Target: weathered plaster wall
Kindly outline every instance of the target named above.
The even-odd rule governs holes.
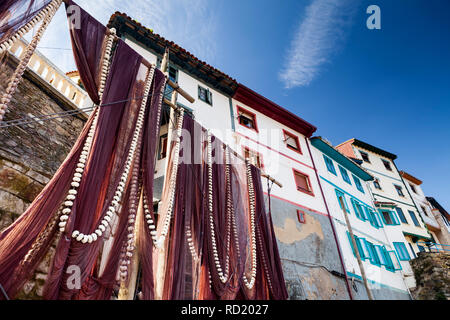
[[[271,198],[272,217],[286,283],[290,299],[328,300],[345,300],[349,299],[344,279],[330,272],[343,273],[331,227],[327,216],[308,211],[284,201],[275,198]],[[305,214],[305,225],[299,222],[297,216],[297,209],[301,209]]]

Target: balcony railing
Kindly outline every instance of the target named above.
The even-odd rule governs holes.
[[[420,241],[416,244],[420,247],[418,248],[423,248],[423,251],[427,252],[440,253],[450,253],[450,245],[440,244],[435,243],[431,242],[420,242]]]

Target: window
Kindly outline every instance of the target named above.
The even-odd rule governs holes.
[[[298,137],[284,130],[283,129],[284,137],[284,141],[286,144],[287,148],[288,148],[301,154],[302,154]]]
[[[198,97],[200,100],[209,104],[212,105],[212,93],[209,89],[198,86]]]
[[[421,209],[426,216],[428,216],[428,214],[426,208],[424,206],[420,206],[421,208]]]
[[[363,194],[364,192],[364,190],[359,178],[358,179],[355,175],[351,175],[353,176],[353,179],[358,190],[362,192]]]
[[[258,131],[257,128],[256,115],[240,107],[237,108],[238,118],[239,124],[240,124],[248,128],[253,130]]]
[[[343,180],[348,183],[351,184],[351,182],[347,172],[347,170],[340,166],[339,165],[339,169],[341,173]]]
[[[395,213],[391,211],[387,210],[382,210],[381,213],[385,224],[388,225],[399,225],[400,223]]]
[[[243,147],[243,150],[244,158],[249,160],[250,163],[255,166],[259,168],[263,168],[264,166],[262,160],[262,155],[259,153],[255,151],[250,149],[247,147]]]
[[[373,183],[375,188],[379,190],[380,190],[382,189],[380,183],[380,182],[378,178],[375,178],[374,182]]]
[[[341,210],[345,210],[346,212],[350,213],[350,211],[346,202],[344,193],[336,189],[335,190],[339,205],[341,209]]]
[[[167,150],[168,136],[169,135],[165,134],[161,136],[160,135],[159,145],[158,156],[158,160],[160,160],[166,158],[167,154]]]
[[[384,246],[383,246],[378,245],[374,246],[380,260],[381,265],[385,266],[386,269],[390,271],[394,272],[396,269],[391,258],[391,256]]]
[[[359,151],[364,162],[370,163],[369,155],[367,153],[360,150]]]
[[[372,226],[378,229],[383,227],[383,224],[378,212],[374,211],[371,209],[367,207],[365,208],[366,212],[366,215],[368,218]]]
[[[369,253],[369,259],[371,263],[371,264],[379,266],[381,265],[380,259],[374,245],[371,243],[367,241],[366,240],[367,249]]]
[[[411,243],[408,243],[409,246],[412,253],[413,253],[415,259],[416,257],[417,259],[417,256],[413,248]]]
[[[359,219],[365,221],[366,219],[363,209],[360,203],[353,199],[351,199],[352,204],[356,215]]]
[[[297,189],[297,190],[314,196],[310,181],[309,176],[303,173],[293,169],[295,181]]]
[[[392,171],[392,169],[389,161],[385,160],[382,159],[382,161],[385,167],[388,171]]]
[[[397,207],[395,209],[402,223],[408,224],[408,223],[404,214],[401,208]]]
[[[412,191],[417,194],[417,191],[414,185],[410,183],[411,184],[409,184]]]
[[[395,185],[394,186],[399,196],[404,197],[404,194],[401,186]]]
[[[393,244],[401,261],[408,261],[411,259],[406,247],[404,243],[400,242],[393,242]]]
[[[324,155],[323,155],[328,171],[335,175],[337,175],[336,172],[333,162],[331,159]]]
[[[298,220],[300,223],[304,224],[306,223],[305,212],[304,212],[301,210],[297,210],[297,214]]]
[[[368,248],[366,244],[366,240],[355,235],[354,236],[354,237],[358,250],[360,257],[363,260],[365,260],[370,257],[370,252],[369,254]],[[347,230],[347,234],[353,253],[355,257],[356,255],[356,251],[353,244],[351,237],[349,232]]]
[[[420,225],[419,221],[418,221],[416,216],[414,212],[409,210],[410,211],[408,211],[415,226],[420,227]]]

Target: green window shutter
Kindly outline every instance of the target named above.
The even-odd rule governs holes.
[[[395,225],[400,225],[400,221],[397,215],[394,211],[390,211],[390,214],[393,221]]]
[[[359,238],[360,245],[361,249],[360,254],[362,259],[364,256],[364,260],[367,259],[371,259],[371,254],[369,248],[368,243],[365,238]]]
[[[373,213],[378,223],[378,227],[381,228],[385,227],[384,226],[381,216],[381,214],[379,212],[375,211],[373,211]]]
[[[390,255],[386,249],[385,246],[382,246],[383,254],[385,258],[386,262],[385,268],[390,271],[395,271],[395,268]]]
[[[352,251],[355,257],[356,257],[356,252],[354,247],[353,244],[351,237],[349,232],[347,230],[347,235],[349,240],[350,246],[351,244]],[[356,241],[356,236],[355,239]]]
[[[346,202],[344,193],[343,193],[340,191],[336,189],[335,188],[335,192],[338,200],[339,205],[341,208],[341,209],[346,210],[346,212],[350,213],[350,211],[348,207],[347,202]],[[339,202],[339,197],[342,197],[345,208],[346,209],[342,208],[340,201]]]
[[[393,261],[393,266],[395,271],[400,270],[402,270],[402,267],[397,254],[395,251],[388,251],[388,253],[390,256],[392,263]]]

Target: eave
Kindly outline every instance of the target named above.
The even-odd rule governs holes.
[[[112,15],[108,24],[109,28],[115,28],[119,37],[125,37],[130,38],[138,43],[147,47],[148,49],[161,57],[164,53],[167,47],[170,51],[170,61],[178,67],[189,73],[193,76],[203,81],[215,89],[229,96],[233,95],[238,86],[237,81],[221,71],[198,59],[192,54],[171,41],[169,41],[139,23],[124,13],[117,12]]]
[[[391,160],[393,160],[397,159],[397,155],[391,153],[376,147],[360,140],[353,138],[338,145],[335,147],[338,147],[347,143],[351,143],[353,145],[367,150],[380,155]]]
[[[236,93],[234,94],[233,99],[239,101],[257,111],[280,123],[284,124],[285,126],[298,132],[309,138],[317,129],[316,127],[299,117],[259,94],[243,85],[239,83]]]
[[[371,181],[375,178],[367,172],[356,163],[344,155],[326,142],[320,137],[312,137],[310,140],[312,145],[335,161],[343,167],[350,171],[356,176],[364,181]]]

